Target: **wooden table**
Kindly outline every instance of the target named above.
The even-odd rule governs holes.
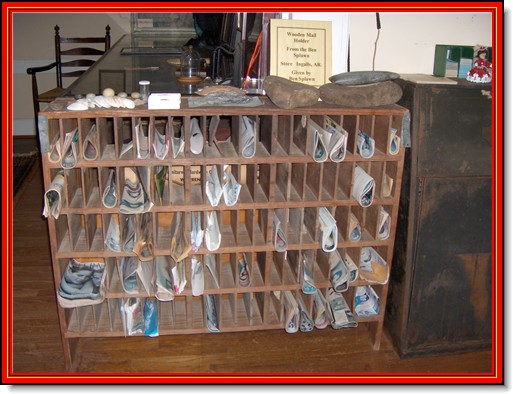
[[[181,52],[175,53],[132,55],[121,54],[123,49],[139,46],[153,46],[157,48],[176,48],[181,49],[188,39],[183,39],[156,37],[151,37],[144,39],[127,34],[123,37],[85,73],[68,87],[63,96],[84,96],[89,93],[100,94],[107,87],[114,89],[116,93],[123,91],[129,93],[140,90],[138,84],[140,80],[147,80],[151,83],[150,92],[178,92],[184,94],[192,94],[200,85],[191,86],[178,83],[175,74],[179,66]]]

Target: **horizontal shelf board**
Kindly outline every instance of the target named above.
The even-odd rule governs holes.
[[[284,330],[283,323],[276,322],[260,325],[228,325],[219,327],[221,332],[234,332],[272,330]],[[93,331],[77,332],[69,331],[64,333],[64,337],[70,339],[72,338],[100,337],[125,337],[125,335],[120,329],[115,331]],[[201,334],[211,334],[206,327],[202,328],[174,328],[160,327],[159,325],[159,335],[163,336],[168,335]],[[361,317],[355,316],[355,320],[360,324],[376,323],[378,321],[373,317]],[[309,333],[298,332],[290,335],[308,335],[322,330],[315,329]],[[335,330],[330,325],[325,329],[342,332],[345,330],[350,330],[353,328]],[[134,337],[139,337],[144,336],[141,334],[134,335]],[[130,336],[126,336],[128,340]]]
[[[228,116],[239,115],[302,115],[306,113],[314,115],[390,115],[401,115],[408,111],[397,104],[368,108],[341,107],[336,105],[332,105],[321,101],[307,108],[297,108],[285,109],[277,107],[266,96],[258,96],[264,104],[256,107],[237,107],[219,106],[199,107],[189,108],[186,97],[182,97],[180,109],[162,109],[148,110],[147,108],[137,107],[133,109],[117,108],[101,108],[91,109],[84,111],[73,111],[64,109],[56,110],[48,109],[39,113],[46,116],[50,119],[82,118],[101,117],[161,117],[172,116],[177,118],[184,117],[213,116],[212,115]]]
[[[151,157],[147,159],[127,159],[125,155],[120,159],[113,158],[109,160],[86,161],[80,157],[75,167],[77,168],[127,167],[146,166],[161,166],[167,164],[183,166],[212,165],[235,164],[272,164],[297,163],[318,164],[310,156],[296,152],[299,154],[278,156],[273,155],[259,156],[256,155],[252,158],[244,158],[236,155],[230,156],[221,156],[212,158],[206,157],[194,157],[188,158],[184,157],[170,158],[163,160]],[[358,155],[347,156],[345,160],[339,163],[394,162],[400,162],[404,153],[403,147],[398,155],[375,155],[371,158],[367,159],[363,159]],[[47,162],[47,168],[61,169],[60,163],[51,163],[43,154],[43,160]]]
[[[262,243],[253,245],[238,245],[224,246],[221,243],[221,247],[215,251],[210,251],[203,246],[193,254],[200,255],[204,255],[214,253],[222,253],[227,254],[231,253],[254,252],[275,252],[274,246],[270,243]],[[65,241],[60,244],[59,250],[55,254],[56,258],[64,258],[97,257],[99,255],[107,257],[118,257],[134,255],[133,253],[118,253],[107,250],[103,251],[101,249],[88,251],[81,250],[73,251],[69,250],[69,242]],[[338,248],[357,248],[369,246],[374,247],[382,246],[385,247],[393,247],[393,239],[389,239],[382,241],[373,240],[356,242],[346,241],[336,243]],[[317,250],[321,250],[320,242],[312,241],[310,242],[304,242],[300,244],[296,243],[288,243],[288,250],[304,250],[308,249]],[[155,255],[169,255],[170,249],[160,244],[154,246]],[[228,242],[233,242],[233,238]],[[63,239],[67,240],[67,236]],[[86,248],[81,244],[83,248]]]
[[[239,202],[232,206],[226,206],[223,202],[213,208],[210,204],[176,204],[164,206],[162,205],[154,205],[149,212],[154,213],[188,212],[191,211],[228,211],[243,210],[284,209],[288,208],[292,209],[296,208],[321,207],[341,207],[345,206],[360,207],[357,201],[352,199],[334,200],[317,200],[312,198],[311,200],[296,201],[291,199],[287,201],[280,198],[283,196],[280,192],[279,201],[266,201],[244,202],[239,198]],[[119,208],[86,208],[80,207],[72,208],[62,207],[61,211],[61,215],[81,214],[119,214]],[[374,205],[390,206],[394,204],[394,200],[389,198],[385,199],[379,199],[375,198],[373,204]],[[263,200],[265,197],[261,195],[258,198]]]

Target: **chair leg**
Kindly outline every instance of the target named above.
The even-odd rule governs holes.
[[[39,102],[37,98],[38,96],[38,89],[36,75],[32,73],[32,93],[33,109],[34,113],[35,129],[37,135],[39,135],[38,124],[38,114],[40,110]]]

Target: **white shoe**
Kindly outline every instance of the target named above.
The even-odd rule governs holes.
[[[180,261],[176,263],[175,267],[173,267],[171,271],[173,278],[174,293],[175,295],[179,295],[184,291],[186,283],[187,283],[185,269],[185,263],[184,261]]]
[[[298,298],[297,296],[297,301],[299,313],[299,330],[302,332],[309,332],[313,330],[314,326],[314,321],[313,321],[301,296],[299,296]]]
[[[314,296],[313,305],[313,316],[315,328],[319,329],[323,329],[327,327],[329,323],[329,318],[328,313],[326,307],[326,301],[324,297],[318,289]]]
[[[317,292],[317,288],[315,287],[314,280],[307,266],[306,261],[306,259],[303,255],[303,260],[301,263],[302,278],[301,281],[302,286],[302,290],[304,294],[314,294]]]
[[[192,296],[199,296],[203,294],[204,290],[204,272],[202,262],[198,260],[196,256],[192,256],[191,260],[192,260],[191,276],[192,290]]]
[[[287,333],[296,333],[299,328],[299,308],[296,300],[290,291],[288,290],[283,292],[284,294],[284,298],[283,300],[285,308],[285,329]]]
[[[117,204],[118,200],[117,196],[116,177],[115,169],[110,168],[109,172],[109,176],[104,190],[102,201],[103,205],[107,208],[114,208]]]
[[[215,333],[220,332],[218,323],[218,319],[217,312],[215,296],[208,293],[205,298],[206,323],[207,328],[210,332]]]
[[[191,152],[194,154],[199,154],[203,151],[204,140],[202,132],[198,122],[197,118],[191,118],[190,129],[191,134],[190,145]]]
[[[350,213],[349,216],[349,241],[355,242],[360,241],[362,235],[361,226],[356,216],[352,213]]]
[[[218,275],[217,264],[215,258],[212,254],[207,254],[205,258],[206,260],[206,265],[212,277],[215,284],[216,288],[220,288],[219,280]]]
[[[218,249],[221,243],[221,235],[218,222],[217,216],[217,212],[211,212],[207,214],[207,222],[205,236],[205,242],[206,246],[209,251],[214,251]]]
[[[275,249],[278,252],[284,252],[287,250],[288,246],[287,240],[285,235],[280,225],[280,221],[275,213],[273,221],[274,233],[274,236],[273,241]]]
[[[220,179],[218,173],[217,166],[213,165],[210,172],[207,172],[206,177],[206,193],[209,200],[211,206],[217,206],[223,194],[223,190]]]
[[[201,246],[203,241],[204,232],[201,228],[201,212],[191,212],[191,245],[193,252],[197,252]]]
[[[224,201],[227,206],[231,206],[235,205],[238,199],[241,190],[241,186],[236,180],[232,173],[225,168],[224,175],[225,183],[222,190],[223,190]]]
[[[338,230],[335,219],[331,214],[327,208],[321,207],[319,210],[319,222],[321,234],[321,244],[323,251],[328,252],[332,252],[336,249],[337,245],[338,237]]]
[[[242,140],[242,156],[245,158],[250,158],[254,157],[256,149],[255,121],[247,116],[243,116],[242,119],[243,123]]]
[[[246,259],[246,257],[244,253],[243,254],[243,260],[239,260],[238,264],[239,268],[239,285],[242,287],[249,287],[251,284],[251,280],[250,273]]]
[[[330,272],[330,279],[333,289],[337,292],[343,292],[347,290],[349,285],[349,274],[347,268],[338,251],[334,251],[336,252],[330,254],[329,260]]]

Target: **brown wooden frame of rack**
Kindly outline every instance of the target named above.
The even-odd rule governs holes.
[[[318,241],[317,209],[326,206],[335,216],[339,229],[338,250],[347,250],[357,265],[360,247],[373,246],[390,265],[392,261],[404,157],[404,147],[395,156],[386,152],[390,128],[396,128],[400,137],[405,109],[397,105],[371,108],[343,108],[322,103],[308,108],[280,109],[263,97],[264,105],[257,107],[212,107],[188,108],[186,99],[182,99],[182,108],[175,110],[121,109],[99,109],[82,111],[50,110],[40,113],[42,158],[45,191],[61,166],[48,160],[48,144],[58,132],[63,142],[65,133],[78,126],[80,148],[92,121],[96,122],[103,143],[98,161],[85,161],[80,151],[78,165],[66,173],[65,200],[59,219],[48,218],[48,223],[55,287],[57,291],[68,258],[74,257],[104,257],[107,263],[107,297],[103,304],[70,309],[58,308],[66,365],[72,370],[76,345],[81,337],[124,336],[120,321],[116,321],[117,298],[133,296],[124,293],[114,268],[116,258],[130,253],[116,253],[103,249],[103,240],[110,215],[120,213],[118,208],[107,209],[101,203],[103,180],[108,168],[119,169],[130,166],[178,165],[185,175],[184,186],[178,186],[179,204],[169,205],[173,186],[167,181],[167,196],[164,204],[155,203],[151,210],[156,255],[170,254],[164,226],[175,212],[223,211],[220,218],[223,236],[221,246],[216,252],[209,252],[203,244],[197,255],[214,253],[220,261],[221,287],[216,289],[205,274],[205,294],[216,294],[221,332],[275,329],[283,329],[283,308],[273,292],[291,289],[297,297],[303,297],[311,313],[311,298],[301,292],[297,272],[299,252],[304,251],[316,255],[323,253]],[[137,159],[132,148],[132,159],[120,158],[122,120],[133,125],[138,117],[150,121],[177,118],[185,124],[185,150],[178,158],[172,160],[171,151],[163,162],[156,158]],[[320,121],[323,115],[329,115],[349,132],[346,159],[340,163],[317,163],[306,152],[306,135],[296,131],[304,114]],[[202,297],[192,297],[189,280],[184,291],[173,303],[159,302],[159,335],[208,333],[203,320]],[[240,182],[245,168],[246,178],[237,205],[230,207],[221,202],[217,207],[211,207],[202,186],[207,166],[231,164],[235,176]],[[215,114],[232,119],[232,138],[230,143],[206,145],[200,156],[190,153],[189,120],[198,116],[203,132],[208,129],[208,118]],[[377,180],[374,202],[369,208],[363,208],[351,197],[352,173],[357,162]],[[260,118],[260,133],[255,156],[249,160],[240,155],[238,122],[243,114]],[[354,317],[369,328],[373,349],[379,349],[382,334],[388,284],[372,285],[380,297],[381,305],[379,314],[374,317]],[[289,244],[287,254],[275,252],[272,243],[272,215],[275,210],[291,214],[294,223],[284,222]],[[248,288],[239,287],[236,278],[236,264],[238,253],[251,253],[250,271],[253,284]],[[372,158],[364,159],[356,153],[356,132],[362,128],[376,140],[376,152]],[[378,206],[384,206],[393,218],[388,240],[375,239]],[[348,212],[353,212],[361,221],[364,234],[360,242],[349,242],[344,228]],[[317,288],[324,290],[331,286],[326,259],[321,257],[313,273]],[[391,197],[381,197],[381,179],[385,173],[394,180]],[[352,309],[355,287],[370,284],[359,278],[342,294]],[[193,186],[188,175],[192,166],[200,168],[202,182]],[[314,227],[296,234],[293,223],[307,224]],[[251,301],[249,311],[245,307],[242,297],[249,292]],[[118,177],[118,196],[123,189]],[[190,221],[186,221],[186,233],[190,232]],[[190,264],[186,264],[188,278],[190,278]],[[136,297],[149,297],[145,292]]]

